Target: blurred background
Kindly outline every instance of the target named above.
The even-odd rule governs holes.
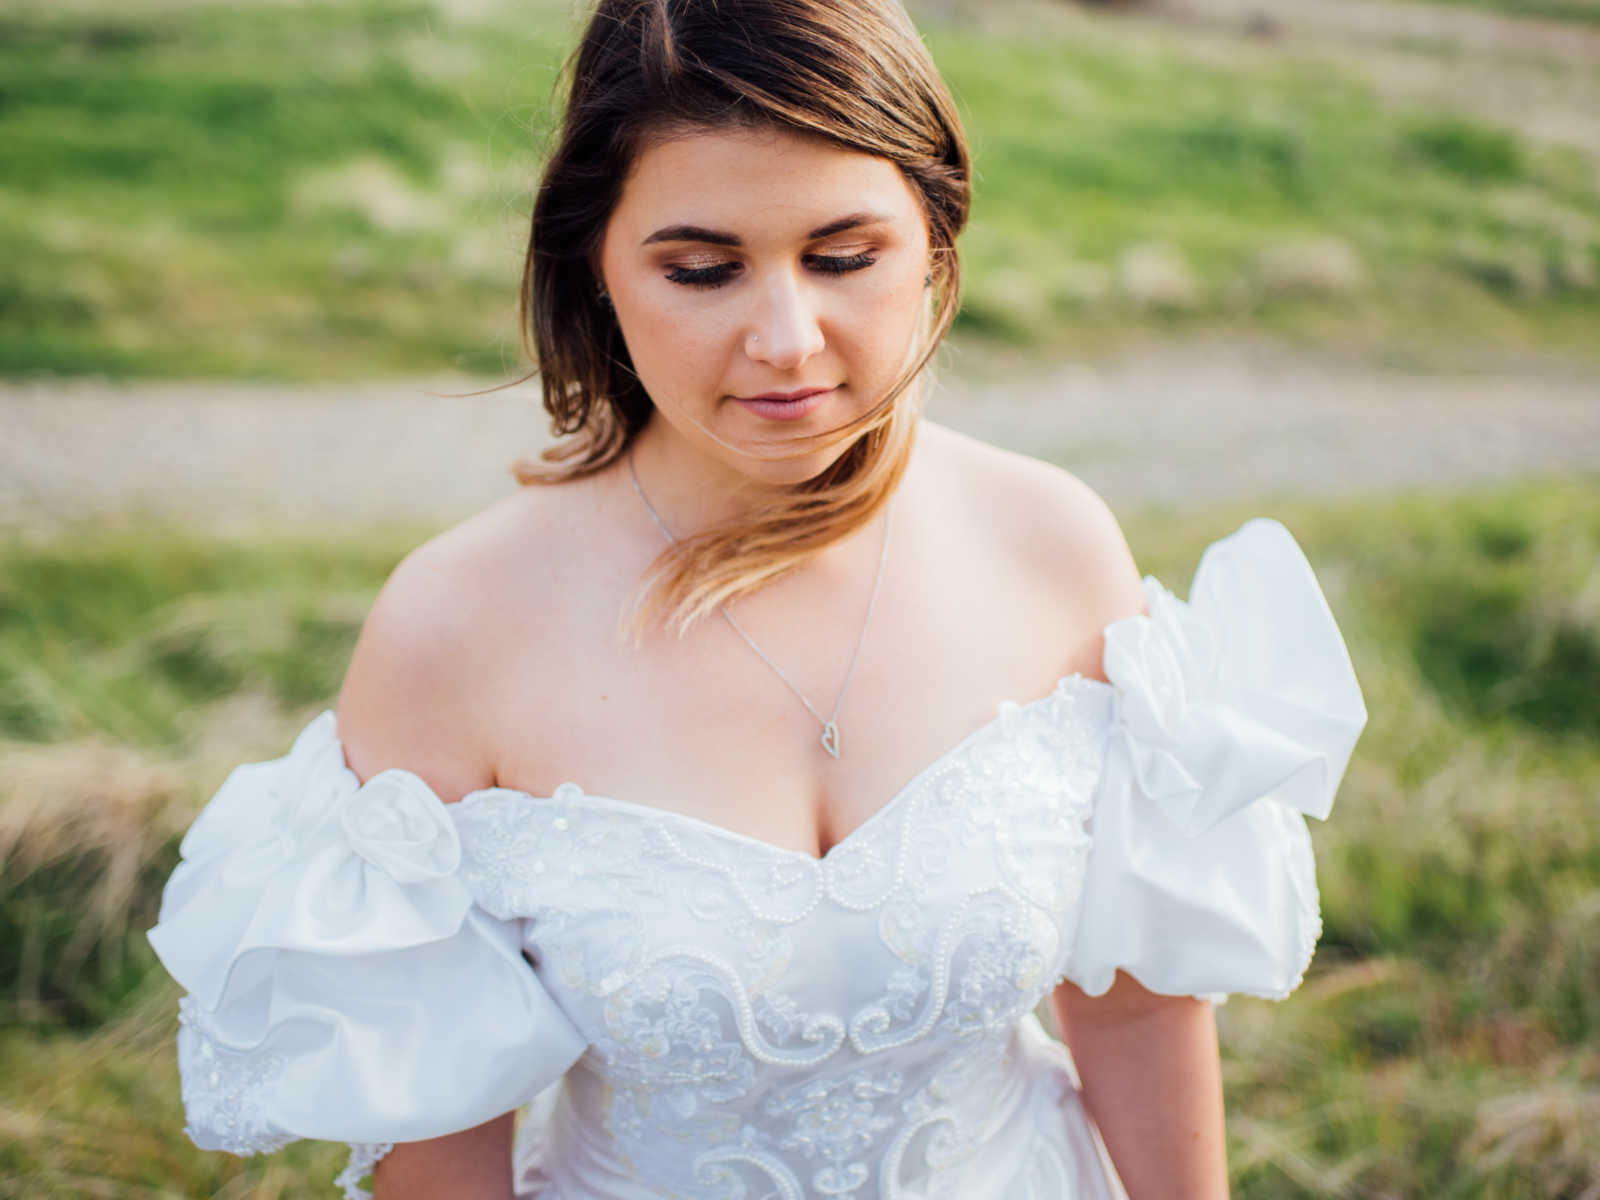
[[[1323,947],[1302,991],[1283,1005],[1236,999],[1221,1009],[1234,1191],[1238,1197],[1600,1197],[1600,0],[1156,0],[1095,4],[924,0],[911,6],[966,115],[978,165],[965,308],[941,364],[935,418],[1075,469],[1114,503],[1143,566],[1182,592],[1202,546],[1257,512],[1282,517],[1305,543],[1349,638],[1373,717],[1330,823],[1313,830],[1325,900]],[[551,125],[556,74],[582,19],[567,0],[9,0],[0,14],[0,1197],[328,1196],[343,1151],[312,1145],[250,1162],[194,1150],[183,1134],[174,1058],[175,994],[144,943],[181,831],[234,763],[283,754],[295,730],[333,700],[363,615],[390,567],[418,541],[513,487],[507,464],[547,439],[536,396],[522,376],[514,303],[532,184]]]

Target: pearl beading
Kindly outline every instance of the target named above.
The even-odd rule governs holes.
[[[813,1015],[804,1019],[800,1035],[802,1041],[821,1044],[818,1049],[807,1053],[787,1053],[768,1044],[757,1029],[749,994],[737,969],[723,958],[695,946],[682,945],[668,948],[653,956],[645,966],[647,970],[673,960],[697,962],[719,976],[729,988],[727,996],[733,1005],[738,1030],[747,1054],[766,1065],[789,1067],[812,1067],[832,1056],[844,1040],[845,1032],[842,1022],[829,1015]]]

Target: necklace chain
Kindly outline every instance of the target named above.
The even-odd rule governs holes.
[[[885,508],[885,526],[868,606],[840,691],[830,714],[825,718],[782,670],[760,647],[738,623],[724,605],[718,604],[718,611],[745,643],[790,690],[822,728],[821,745],[831,757],[837,758],[841,752],[837,717],[852,682],[877,598],[889,547],[893,499],[892,494]],[[645,493],[637,475],[630,446],[626,459],[632,485],[643,506],[670,545],[678,541]]]

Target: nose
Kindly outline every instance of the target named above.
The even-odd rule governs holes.
[[[825,342],[815,298],[803,281],[788,273],[783,273],[768,286],[745,332],[745,352],[751,359],[785,371],[795,369],[824,348]]]

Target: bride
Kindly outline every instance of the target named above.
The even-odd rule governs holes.
[[[582,37],[563,126],[537,195],[523,286],[524,320],[560,443],[511,496],[411,553],[383,588],[363,631],[336,707],[307,725],[285,758],[238,767],[188,833],[151,942],[184,991],[178,1049],[190,1133],[199,1146],[252,1154],[307,1137],[352,1143],[346,1194],[410,1197],[657,1200],[665,1197],[1003,1200],[1226,1195],[1222,1101],[1212,1001],[1231,991],[1281,998],[1298,984],[1321,928],[1304,814],[1325,817],[1366,713],[1342,642],[1306,560],[1281,525],[1256,520],[1208,550],[1186,603],[1138,574],[1113,517],[1084,485],[1058,469],[980,444],[919,418],[928,361],[954,315],[971,170],[953,101],[896,0],[600,0]],[[1048,998],[1066,1046],[1035,1019]]]

